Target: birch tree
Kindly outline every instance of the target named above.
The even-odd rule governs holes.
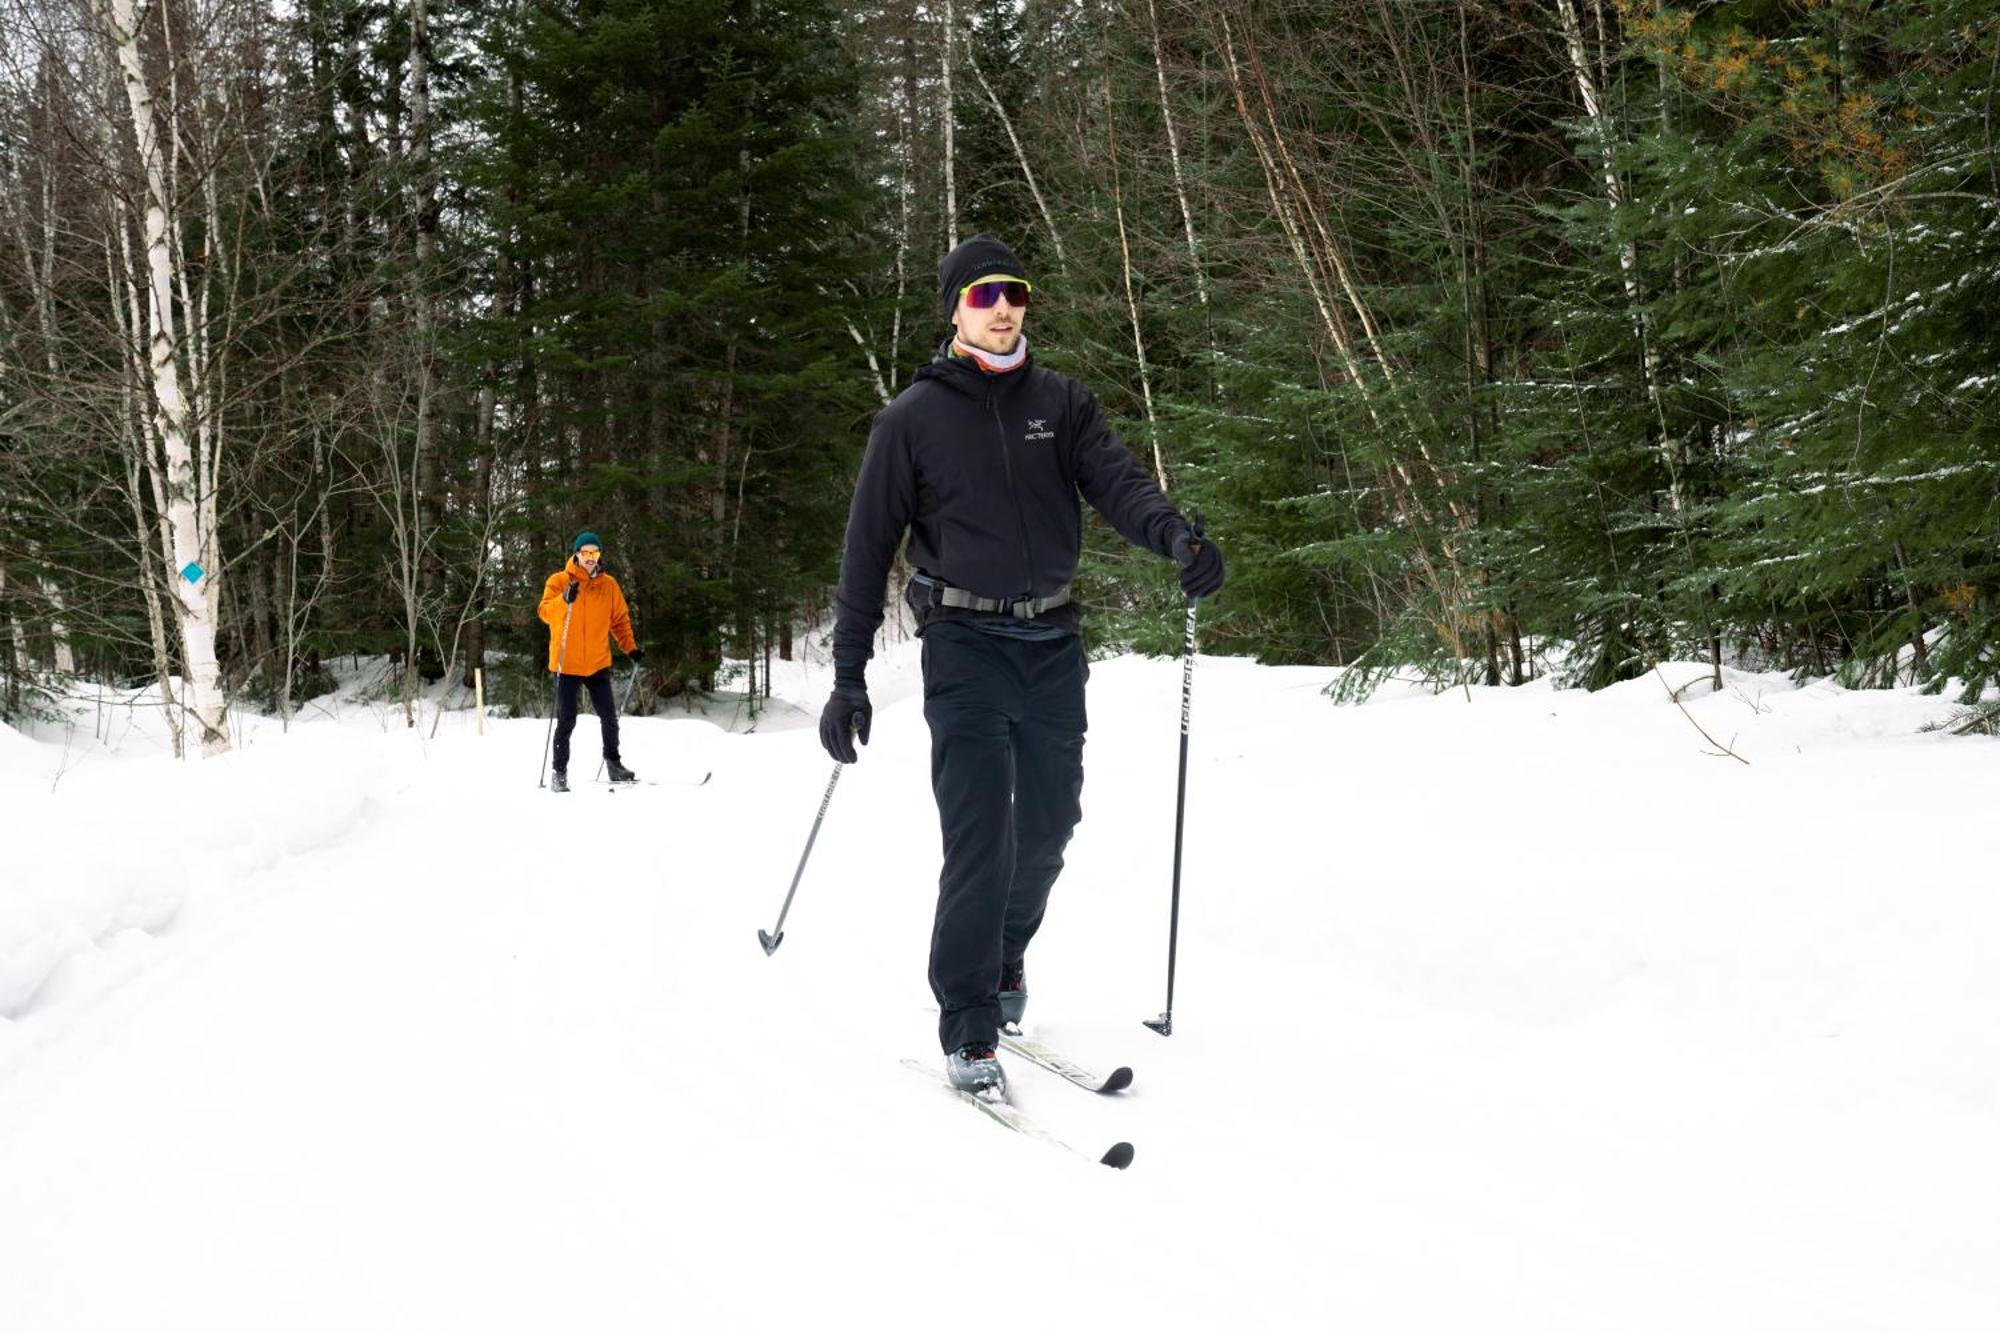
[[[940,96],[943,146],[944,218],[946,229],[947,249],[955,249],[959,243],[958,226],[958,205],[955,173],[953,71],[957,26],[954,0],[944,0],[942,39],[940,44],[941,88]]]
[[[154,435],[162,471],[163,556],[176,593],[171,601],[181,649],[186,709],[198,723],[203,754],[216,755],[229,749],[224,696],[216,653],[222,556],[216,517],[216,459],[213,444],[198,457],[182,378],[178,302],[187,289],[185,268],[178,256],[179,202],[170,188],[170,157],[184,126],[178,123],[179,104],[168,107],[164,125],[141,39],[142,16],[133,0],[97,0],[102,30],[120,72],[143,200],[144,326],[146,333]]]
[[[1590,127],[1591,145],[1597,156],[1606,208],[1614,223],[1627,200],[1615,159],[1616,131],[1604,94],[1601,67],[1591,58],[1576,0],[1556,0],[1575,84]],[[1660,385],[1659,357],[1644,304],[1647,297],[1641,282],[1636,244],[1627,238],[1617,241],[1617,260],[1639,347],[1647,397],[1658,423],[1661,452],[1671,477],[1670,502],[1676,512],[1683,508],[1682,461],[1665,420]],[[1596,17],[1602,43],[1605,22],[1601,7]]]

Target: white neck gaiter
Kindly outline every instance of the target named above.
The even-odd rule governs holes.
[[[1024,363],[1028,348],[1026,336],[1022,334],[1011,353],[1004,355],[995,354],[967,345],[955,336],[952,345],[954,355],[975,361],[985,372],[992,374],[1004,373],[1016,369]]]

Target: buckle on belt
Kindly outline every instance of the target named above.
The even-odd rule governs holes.
[[[1020,620],[1031,620],[1044,612],[1066,604],[1070,600],[1067,586],[1046,597],[1013,599],[985,598],[921,572],[914,572],[910,581],[929,589],[928,604],[933,607],[941,606],[984,613],[1004,613]]]

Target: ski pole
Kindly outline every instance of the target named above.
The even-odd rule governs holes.
[[[620,707],[620,718],[629,715],[639,673],[639,666],[635,662],[623,703]],[[605,762],[601,756],[600,766],[596,773],[597,780],[602,780],[605,768]]]
[[[567,635],[574,603],[567,601],[555,668],[552,673],[552,704],[549,724],[545,734],[545,748],[538,774],[538,788],[545,787],[550,745],[557,714],[560,709],[560,690],[561,668],[566,652]]]
[[[776,924],[770,933],[758,930],[759,940],[767,956],[772,955],[783,940],[782,926],[789,909],[844,765],[837,762],[822,800]]]
[[[1180,895],[1192,677],[1195,650],[1197,597],[1188,596],[1186,609],[1183,682],[1181,712],[1178,789],[1175,824],[1166,1008],[1157,1020],[1144,1020],[1145,1025],[1164,1036],[1171,1036]]]

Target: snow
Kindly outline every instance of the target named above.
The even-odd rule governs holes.
[[[0,796],[12,834],[0,915],[0,1320],[7,1331],[201,1330],[934,1329],[962,1318],[1040,1328],[1739,1331],[1982,1330],[2000,1326],[2000,898],[1999,743],[1921,730],[1952,711],[1944,699],[1732,671],[1716,693],[1695,663],[1664,668],[1695,723],[1751,763],[1719,755],[1652,676],[1599,692],[1388,687],[1361,707],[1328,702],[1329,672],[1202,657],[1196,670],[1174,1036],[1141,1027],[1163,1004],[1181,666],[1125,656],[1093,664],[1085,817],[1030,964],[1030,1028],[1090,1066],[1133,1065],[1133,1089],[1098,1099],[1015,1061],[1016,1100],[1079,1149],[1138,1145],[1123,1174],[1004,1131],[901,1065],[937,1056],[924,964],[937,853],[914,646],[877,659],[873,743],[838,785],[775,956],[762,951],[830,774],[812,725],[831,680],[823,667],[785,668],[772,710],[627,719],[625,756],[645,777],[714,781],[551,796],[532,784],[546,724],[446,714],[436,739],[349,695],[321,701],[290,729],[244,715],[230,756],[180,764],[163,752],[158,714],[78,704],[75,726],[0,733]],[[596,733],[583,719],[572,777],[596,766]]]

